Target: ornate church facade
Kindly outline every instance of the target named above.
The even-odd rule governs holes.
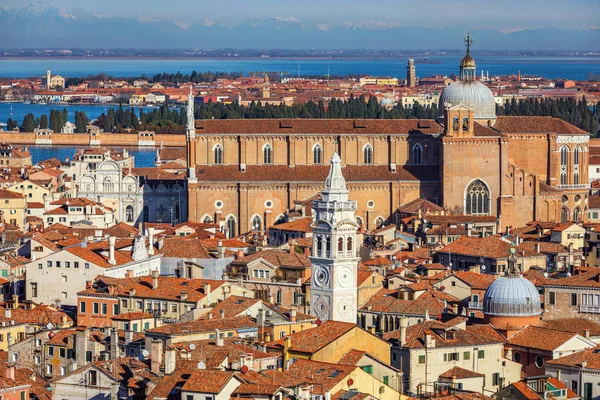
[[[466,54],[460,65],[460,80],[445,89],[440,97],[440,118],[436,120],[334,120],[330,119],[230,120],[198,120],[188,128],[188,216],[191,221],[219,223],[230,237],[254,229],[262,230],[274,224],[297,201],[309,198],[320,192],[329,171],[326,161],[333,152],[339,154],[341,168],[346,179],[350,199],[357,204],[355,222],[367,230],[393,222],[398,207],[418,197],[424,197],[455,213],[497,216],[499,228],[522,226],[531,221],[561,221],[584,220],[587,214],[588,178],[588,133],[563,121],[549,117],[518,117],[496,116],[494,94],[477,79],[475,60],[471,57],[469,40]]]

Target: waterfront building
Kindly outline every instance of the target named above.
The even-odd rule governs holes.
[[[469,47],[460,67],[460,80],[444,89],[439,100],[439,120],[312,120],[308,119],[252,120],[199,120],[187,130],[188,170],[189,220],[200,222],[208,216],[231,236],[250,231],[257,223],[262,228],[271,225],[293,207],[294,201],[310,198],[319,192],[328,172],[325,155],[338,152],[349,189],[349,199],[357,202],[356,221],[365,229],[371,230],[393,222],[393,216],[397,208],[421,196],[437,203],[450,212],[478,216],[498,217],[497,225],[502,231],[509,226],[524,226],[531,221],[559,221],[587,220],[589,134],[559,119],[550,117],[496,116],[494,95],[486,86],[476,80],[476,64],[471,54]]]
[[[27,148],[14,148],[11,144],[0,144],[0,167],[7,167],[24,168],[32,166],[32,158],[31,154]]]
[[[52,75],[50,69],[48,69],[45,76],[42,80],[42,85],[44,85],[47,90],[58,89],[56,88],[63,89],[65,88],[65,78],[59,75]]]

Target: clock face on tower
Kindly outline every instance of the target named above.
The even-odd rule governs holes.
[[[352,279],[353,275],[350,267],[348,266],[344,266],[342,267],[338,267],[340,268],[336,271],[337,281],[339,287],[344,288],[348,288],[352,286]]]
[[[314,268],[313,277],[315,284],[319,287],[324,287],[328,286],[329,282],[329,270],[323,266],[317,265],[315,265]]]

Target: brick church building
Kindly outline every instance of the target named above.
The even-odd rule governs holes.
[[[476,80],[476,64],[469,51],[471,41],[467,39],[467,52],[460,65],[460,80],[444,89],[440,98],[440,116],[438,120],[351,120],[315,119],[197,120],[187,128],[189,217],[190,221],[219,223],[230,237],[253,229],[264,230],[279,220],[295,201],[307,199],[320,192],[329,171],[328,161],[335,151],[340,155],[351,199],[357,201],[356,220],[366,230],[394,222],[395,211],[402,205],[422,196],[454,213],[497,216],[499,229],[522,226],[531,221],[575,221],[587,219],[589,134],[557,118],[496,116],[494,95],[484,84]],[[193,114],[193,97],[189,108]]]

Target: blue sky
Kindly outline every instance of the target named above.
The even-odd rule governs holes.
[[[122,17],[168,17],[180,22],[191,23],[207,19],[226,24],[232,24],[258,17],[281,16],[325,22],[338,22],[352,20],[378,20],[410,25],[438,27],[445,26],[468,26],[474,28],[490,28],[507,30],[533,28],[549,26],[571,28],[600,25],[600,0],[299,0],[147,0],[47,0],[46,3],[69,8],[78,8],[88,11]],[[12,7],[24,7],[30,0],[0,0],[0,5]]]

